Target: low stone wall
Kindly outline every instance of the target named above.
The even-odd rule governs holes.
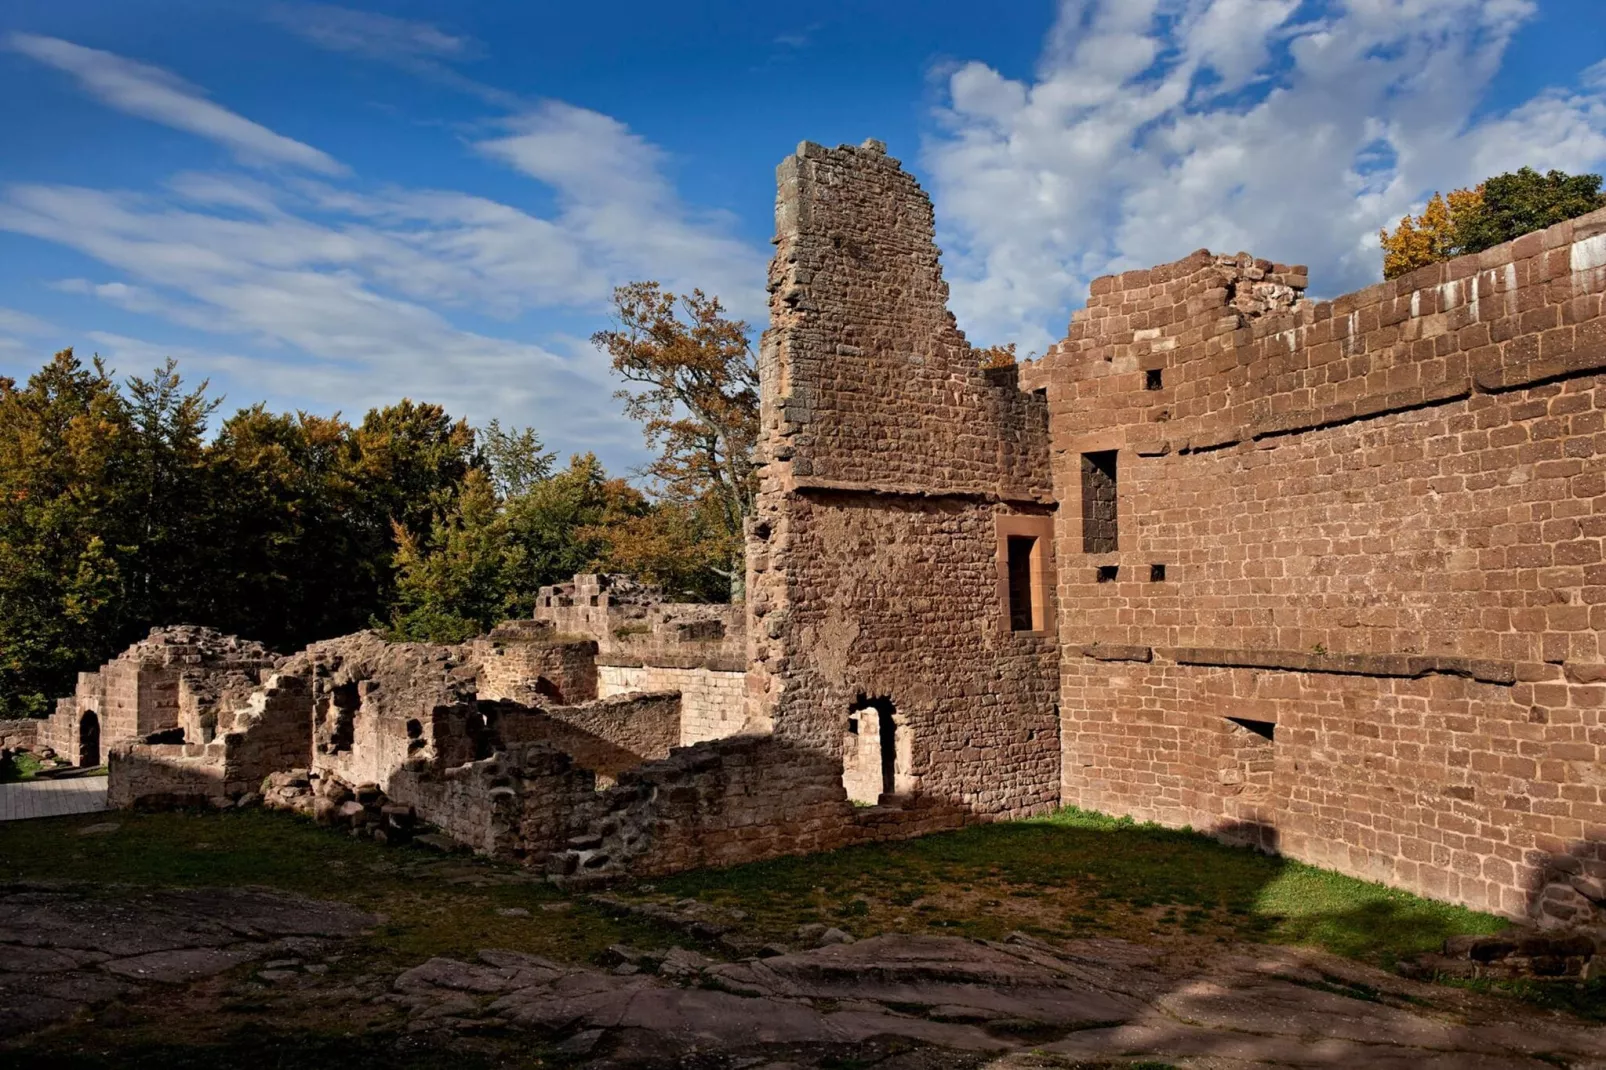
[[[688,664],[647,664],[636,659],[610,656],[597,666],[598,694],[601,698],[637,692],[679,692],[681,697],[681,717],[677,745],[683,746],[739,734],[744,726],[745,664],[729,659],[695,660]]]
[[[438,773],[405,771],[394,777],[395,800],[412,806],[417,816],[478,853],[506,859],[544,861],[548,855],[564,846],[572,814],[595,793],[595,776],[575,765],[569,756],[543,743],[521,745],[512,751]]]
[[[126,744],[115,747],[108,753],[108,804],[120,809],[146,808],[153,809],[200,805],[226,799],[224,745],[220,740],[209,744]]]
[[[597,643],[592,639],[560,640],[551,623],[520,619],[499,624],[488,636],[470,642],[470,656],[478,668],[477,691],[480,699],[504,699],[531,705],[550,703],[578,704],[598,698],[596,665]]]
[[[250,697],[248,707],[235,713],[233,727],[209,743],[155,744],[124,744],[109,751],[108,801],[116,808],[187,805],[210,801],[234,799],[257,790],[270,773],[304,765],[311,748],[310,682],[301,676],[274,676]]]
[[[42,748],[40,728],[45,723],[39,719],[19,719],[17,720],[0,720],[0,751],[13,752],[32,752]]]
[[[592,883],[625,876],[640,878],[711,866],[716,867],[829,850],[858,843],[902,839],[962,826],[976,819],[969,812],[941,804],[914,800],[884,807],[856,808],[848,799],[836,760],[771,737],[746,736],[707,742],[674,751],[669,758],[623,773],[614,787],[582,801],[572,815],[564,849],[551,855],[548,874],[559,883]]]
[[[582,705],[546,707],[544,711],[552,720],[573,730],[566,733],[555,727],[550,742],[576,759],[581,766],[610,776],[645,761],[666,758],[682,740],[683,696],[673,690],[654,689],[638,693],[612,696]],[[611,768],[588,762],[584,749],[588,738],[598,740],[635,758],[625,766]]]

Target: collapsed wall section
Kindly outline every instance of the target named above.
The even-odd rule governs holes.
[[[777,251],[770,270],[771,322],[760,351],[761,425],[758,503],[748,542],[749,723],[841,766],[845,758],[866,768],[843,770],[867,803],[884,794],[920,794],[989,815],[1024,813],[1051,805],[1058,797],[1058,720],[1052,586],[1051,494],[1045,401],[1018,389],[1012,369],[987,373],[948,313],[929,198],[879,143],[833,149],[805,143],[778,168]],[[886,730],[873,748],[857,746],[857,731],[873,709],[885,711]],[[1020,580],[1026,605],[1010,606],[1011,578]],[[1011,571],[1008,548],[1019,543],[1019,568]]]
[[[1484,909],[1522,915],[1543,899],[1552,921],[1588,915],[1604,881],[1601,711],[1606,695],[1606,573],[1601,550],[1606,531],[1606,318],[1606,213],[1598,213],[1326,303],[1299,302],[1305,269],[1203,252],[1163,267],[1096,281],[1066,340],[1022,376],[1048,394],[1060,557],[1064,801],[1177,825],[1205,826],[1324,866]],[[1111,474],[1115,510],[1100,514],[1103,486],[1090,469]]]
[[[198,742],[203,725],[215,729],[219,709],[248,693],[277,665],[279,658],[260,644],[202,627],[180,625],[158,628],[94,672],[79,673],[74,695],[59,699],[42,732],[41,743],[74,764],[97,764],[113,746],[135,743],[150,735],[192,729],[191,740]]]

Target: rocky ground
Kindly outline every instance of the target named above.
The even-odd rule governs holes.
[[[123,1020],[155,1020],[247,1001],[289,1031],[335,1008],[350,1032],[401,1056],[457,1053],[471,1065],[758,1068],[875,1066],[891,1070],[983,1066],[1006,1070],[1109,1066],[1490,1068],[1606,1067],[1606,1031],[1520,1003],[1413,981],[1312,950],[1174,943],[1161,948],[1110,937],[1051,942],[1018,933],[996,941],[918,933],[857,939],[819,925],[795,934],[796,950],[772,945],[742,951],[741,918],[690,909],[678,921],[687,945],[644,950],[617,944],[591,963],[565,963],[520,951],[486,948],[471,957],[437,956],[395,973],[361,962],[361,941],[385,920],[338,903],[255,889],[154,891],[32,884],[0,887],[0,1035],[23,1050],[63,1029],[100,1028],[103,1043]],[[233,1051],[232,1065],[280,1065]],[[94,1022],[115,1007],[114,1021]],[[672,924],[675,909],[657,907]]]

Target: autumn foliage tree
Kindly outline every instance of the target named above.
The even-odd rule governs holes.
[[[592,341],[611,358],[614,371],[633,386],[619,392],[628,415],[642,423],[647,440],[657,455],[644,471],[655,484],[670,524],[659,530],[621,531],[617,550],[640,561],[657,560],[657,571],[708,572],[723,578],[734,601],[743,596],[743,522],[752,513],[755,490],[753,453],[758,431],[758,376],[747,323],[727,317],[719,299],[697,290],[681,297],[648,280],[620,287],[613,294],[616,328],[595,333]]]
[[[1569,175],[1555,169],[1543,175],[1527,167],[1489,179],[1475,188],[1453,190],[1447,197],[1436,192],[1420,216],[1404,216],[1394,231],[1380,230],[1380,242],[1384,256],[1384,278],[1392,279],[1429,264],[1480,251],[1605,206],[1606,200],[1600,193],[1602,178],[1598,175]]]

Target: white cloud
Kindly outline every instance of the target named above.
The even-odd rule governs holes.
[[[64,185],[20,184],[0,190],[0,228],[72,248],[105,266],[110,277],[59,279],[54,288],[215,339],[219,346],[169,347],[134,337],[126,330],[88,332],[116,360],[145,368],[171,352],[249,401],[265,395],[279,404],[354,411],[408,395],[435,401],[478,422],[492,417],[537,426],[554,446],[595,449],[613,464],[640,459],[640,430],[621,417],[606,359],[581,339],[550,337],[541,342],[502,336],[529,330],[479,320],[515,321],[536,308],[578,311],[600,320],[614,285],[653,277],[678,290],[701,286],[724,297],[736,313],[756,318],[765,310],[763,253],[731,236],[726,218],[700,216],[683,203],[663,171],[663,152],[608,116],[552,102],[507,121],[508,133],[474,146],[554,189],[558,208],[545,218],[493,200],[453,190],[367,188],[275,174],[179,172],[161,188],[145,193]],[[0,313],[0,337],[21,332]]]
[[[722,215],[698,219],[683,206],[662,170],[666,162],[663,152],[610,116],[552,100],[507,121],[509,135],[478,142],[477,148],[556,189],[562,210],[557,224],[593,253],[604,270],[615,279],[653,277],[681,292],[695,285],[720,295],[736,313],[755,321],[766,314],[763,253],[725,234],[728,222]]]
[[[10,308],[0,307],[0,330],[14,335],[33,336],[48,336],[56,330],[54,325],[34,315]]]
[[[224,144],[243,162],[289,165],[324,174],[343,174],[346,168],[318,149],[278,134],[206,99],[201,91],[166,71],[104,51],[88,48],[61,39],[14,32],[7,40],[11,48],[74,77],[86,91],[113,108]]]
[[[322,49],[352,55],[387,64],[511,110],[524,106],[516,95],[459,74],[450,64],[472,58],[481,52],[480,43],[468,36],[449,33],[430,23],[326,4],[271,4],[265,17]]]
[[[467,36],[450,34],[431,24],[377,13],[321,4],[276,4],[269,8],[268,17],[323,48],[387,60],[402,58],[462,58],[477,50],[475,42]]]
[[[1311,264],[1314,290],[1331,295],[1367,284],[1380,275],[1376,233],[1432,194],[1520,166],[1596,169],[1606,158],[1606,82],[1597,76],[1491,115],[1478,110],[1511,36],[1536,10],[1531,0],[1337,0],[1321,5],[1285,0],[1064,0],[1034,79],[1012,80],[977,62],[950,73],[939,133],[925,144],[958,316],[978,341],[1015,340],[1039,350],[1062,335],[1065,319],[1096,274],[1172,261],[1201,246]]]

